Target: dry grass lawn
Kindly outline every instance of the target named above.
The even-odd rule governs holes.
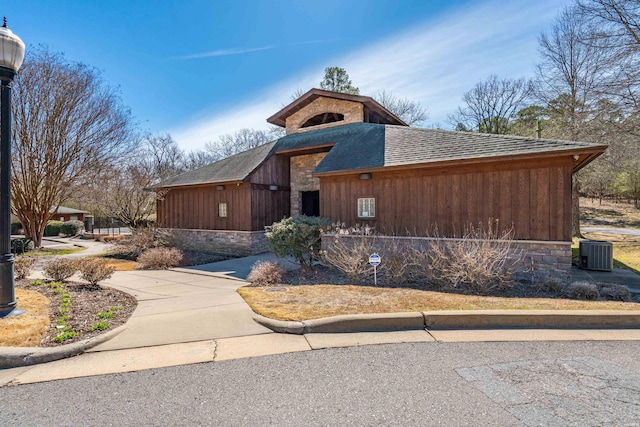
[[[256,313],[273,319],[297,321],[347,314],[385,313],[442,310],[516,309],[523,310],[541,309],[556,310],[640,310],[640,304],[632,303],[597,301],[593,302],[562,299],[538,298],[512,298],[466,295],[401,288],[379,288],[363,286],[339,285],[316,285],[284,286],[269,287],[242,287],[238,291]]]
[[[135,271],[138,264],[136,261],[105,257],[97,257],[96,259],[106,260],[107,265],[115,267],[116,271]]]
[[[48,298],[37,292],[26,290],[16,289],[15,291],[17,306],[22,310],[27,312],[19,316],[0,319],[0,346],[36,347],[45,334],[50,323],[48,310],[50,302]]]

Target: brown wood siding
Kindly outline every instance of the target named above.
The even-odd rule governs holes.
[[[252,173],[249,178],[250,182],[255,184],[276,185],[290,187],[289,168],[290,168],[288,156],[280,155],[273,155]]]
[[[280,190],[272,191],[267,188],[254,186],[251,193],[251,202],[253,207],[251,220],[252,224],[252,230],[257,231],[264,230],[265,226],[270,225],[286,216],[289,216],[290,208],[290,191],[286,190]]]
[[[350,225],[366,223],[374,224],[377,230],[391,234],[431,235],[437,226],[438,234],[445,236],[459,236],[469,224],[486,224],[491,219],[498,219],[502,230],[514,226],[517,239],[570,241],[571,179],[572,158],[567,156],[551,159],[496,163],[444,169],[422,169],[394,172],[375,172],[371,180],[359,180],[357,175],[333,176],[322,177],[320,195],[321,214],[335,222],[340,221]],[[361,197],[376,197],[376,217],[372,219],[357,218],[357,200]]]
[[[289,173],[290,165],[290,157],[281,155],[273,155],[251,174],[248,180],[252,183],[251,198],[251,204],[252,208],[251,217],[251,226],[253,231],[259,231],[290,214],[290,177]],[[269,190],[269,185],[277,185],[279,190]]]
[[[217,184],[201,186],[171,189],[157,204],[158,226],[166,228],[225,230],[251,231],[251,184],[243,183],[239,186],[233,183],[225,184],[225,190],[217,190]],[[227,217],[218,217],[218,203],[227,203]]]

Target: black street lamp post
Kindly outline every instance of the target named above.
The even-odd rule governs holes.
[[[24,59],[25,46],[21,39],[15,35],[7,26],[5,17],[3,24],[0,28],[0,318],[22,313],[16,307],[14,287],[14,260],[11,250],[11,231],[10,227],[11,201],[10,195],[11,187],[10,183],[11,177],[11,84]]]

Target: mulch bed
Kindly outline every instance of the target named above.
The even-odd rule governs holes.
[[[31,280],[24,279],[16,281],[16,287],[38,292],[46,296],[51,302],[49,309],[50,325],[44,337],[38,345],[42,347],[50,347],[68,344],[103,334],[125,323],[129,318],[137,306],[137,301],[133,296],[111,288],[74,282],[64,282],[65,291],[70,294],[70,305],[64,315],[71,317],[64,323],[73,331],[80,332],[80,334],[61,343],[54,342],[54,338],[60,333],[61,329],[58,324],[58,319],[63,315],[59,313],[62,304],[60,294],[54,292],[54,288],[45,283],[34,285]],[[105,331],[96,330],[92,332],[92,325],[100,321],[105,321],[109,323],[109,328]],[[97,317],[98,313],[108,311],[114,314],[113,318],[102,320]]]

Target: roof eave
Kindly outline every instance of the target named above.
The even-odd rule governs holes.
[[[581,169],[605,151],[607,147],[606,145],[599,145],[588,147],[577,147],[572,149],[534,153],[518,154],[510,155],[446,160],[385,166],[373,168],[362,168],[339,170],[340,171],[317,172],[311,173],[315,177],[325,177],[367,172],[387,172],[410,169],[420,169],[453,166],[463,166],[504,161],[514,161],[530,159],[536,159],[553,158],[562,155],[569,156],[578,154],[579,158],[573,162],[572,173],[574,173]]]

